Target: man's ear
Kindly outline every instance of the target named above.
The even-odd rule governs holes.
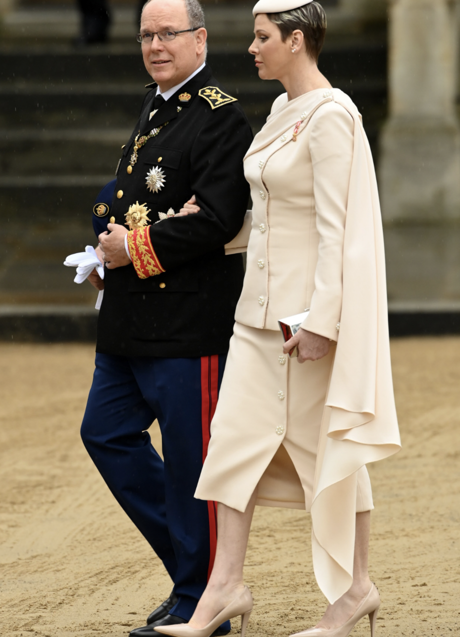
[[[195,33],[195,37],[197,44],[197,49],[199,56],[204,50],[206,45],[207,37],[207,30],[204,28],[199,28]]]

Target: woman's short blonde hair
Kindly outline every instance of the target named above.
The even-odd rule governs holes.
[[[296,30],[300,30],[304,35],[307,54],[317,63],[323,46],[325,38],[327,26],[327,18],[325,10],[318,2],[315,1],[290,11],[275,13],[267,13],[267,16],[270,21],[277,25],[281,32],[283,43]]]

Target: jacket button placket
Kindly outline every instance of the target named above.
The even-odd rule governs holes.
[[[260,251],[257,260],[257,266],[261,275],[261,281],[260,294],[257,300],[260,308],[265,310],[268,300],[268,275],[267,270],[268,264],[268,260],[267,242],[268,238],[266,234],[268,227],[267,221],[265,220],[258,225],[260,241]],[[264,204],[263,206],[265,213],[264,217],[266,217],[268,206],[269,194],[261,176],[260,175],[259,191],[259,195]],[[259,163],[259,167],[262,171],[266,164],[266,162],[261,160]]]
[[[276,413],[279,414],[278,421],[275,427],[275,434],[280,437],[285,437],[288,423],[288,370],[287,357],[281,353],[272,363],[276,366],[278,382],[278,388],[277,395],[273,398],[277,403]]]

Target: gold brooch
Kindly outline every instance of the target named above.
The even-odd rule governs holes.
[[[125,215],[126,220],[125,225],[127,225],[131,231],[137,229],[147,226],[150,221],[148,214],[150,211],[145,204],[140,205],[137,201],[136,204],[131,205],[128,211]]]
[[[166,181],[166,177],[162,169],[157,166],[150,169],[147,174],[146,178],[146,182],[147,188],[150,192],[154,193],[158,193],[164,186]]]
[[[181,103],[186,103],[190,101],[191,99],[191,95],[188,93],[182,93],[178,98]]]

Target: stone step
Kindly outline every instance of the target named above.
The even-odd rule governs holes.
[[[0,99],[4,107],[0,112],[0,128],[21,129],[80,129],[89,128],[107,130],[124,127],[128,124],[132,126],[140,109],[146,92],[143,86],[126,84],[101,86],[96,84],[73,85],[65,87],[55,85],[48,88],[34,82],[20,87],[0,84]],[[237,82],[231,81],[223,83],[225,90],[238,98],[244,107],[248,109],[248,116],[258,118],[258,112],[263,112],[265,117],[273,101],[282,90],[281,86],[276,82],[262,83],[257,80],[251,82]]]
[[[114,178],[113,173],[109,172],[104,175],[89,175],[44,177],[34,176],[21,177],[17,176],[0,177],[0,221],[2,225],[16,226],[17,224],[24,225],[26,219],[27,223],[48,224],[52,227],[57,226],[65,226],[71,222],[81,227],[91,226],[90,217],[95,198],[104,185]]]
[[[80,25],[80,17],[74,0],[71,7],[54,7],[32,6],[20,7],[8,13],[3,17],[2,28],[2,41],[7,42],[14,42],[26,37],[29,42],[62,42],[69,42],[78,36]],[[250,45],[253,35],[252,1],[246,6],[233,2],[214,4],[206,4],[205,9],[209,43],[238,42],[246,48]],[[135,36],[138,30],[136,5],[129,7],[111,5],[112,23],[109,30],[110,42],[126,42],[135,41]],[[328,36],[332,37],[345,33],[361,33],[363,29],[362,21],[355,16],[331,5],[327,8],[328,18]]]
[[[44,91],[57,87],[64,88],[69,85],[96,82],[100,85],[126,84],[143,86],[151,80],[144,67],[139,49],[133,46],[94,47],[93,51],[74,51],[68,47],[31,47],[26,50],[16,48],[0,48],[0,83],[22,87],[29,82],[42,84]],[[387,68],[387,51],[385,41],[379,36],[366,41],[358,40],[326,44],[320,59],[320,69],[332,82],[349,80],[365,82],[370,79],[386,80]],[[208,61],[216,76],[222,81],[237,78],[247,81],[251,79],[258,80],[257,70],[254,65],[254,57],[236,45],[226,47],[218,46],[210,47]]]
[[[94,289],[87,283],[80,285],[74,284],[75,269],[66,267],[62,264],[68,254],[84,250],[85,245],[95,245],[96,241],[91,222],[91,210],[83,215],[77,221],[74,215],[68,214],[66,219],[59,219],[50,209],[47,216],[36,217],[32,211],[24,208],[13,213],[4,209],[2,204],[2,249],[0,253],[0,307],[10,304],[83,304],[94,307],[96,295]]]
[[[46,90],[38,85],[31,85],[21,88],[11,88],[0,87],[0,98],[4,107],[0,112],[0,165],[4,175],[52,175],[105,174],[112,170],[118,160],[120,147],[128,139],[135,116],[141,106],[144,90],[126,86],[121,91],[119,86],[103,87],[73,85],[71,91],[56,87]],[[335,85],[351,95],[363,114],[366,130],[374,148],[380,126],[386,115],[386,87],[384,82],[375,80],[363,82],[336,82]],[[275,82],[256,82],[228,82],[225,87],[231,94],[237,96],[249,119],[255,133],[261,128],[270,110],[272,102],[283,89]]]
[[[131,129],[102,131],[97,129],[71,130],[42,130],[42,131],[22,129],[23,130],[0,130],[0,166],[2,177],[52,176],[81,175],[106,175],[110,166],[114,172],[121,152],[120,148],[130,137]]]
[[[78,36],[80,27],[80,16],[74,1],[73,6],[52,8],[40,7],[29,7],[19,8],[11,12],[4,17],[2,27],[3,40],[13,42],[21,38],[26,38],[30,41],[38,42],[69,42]],[[222,38],[235,41],[240,38],[249,45],[253,27],[253,22],[250,8],[242,6],[221,5],[206,7],[206,16],[209,40],[218,42]],[[137,6],[128,7],[111,6],[111,24],[108,32],[110,42],[135,42],[135,38],[139,28],[137,21]]]

